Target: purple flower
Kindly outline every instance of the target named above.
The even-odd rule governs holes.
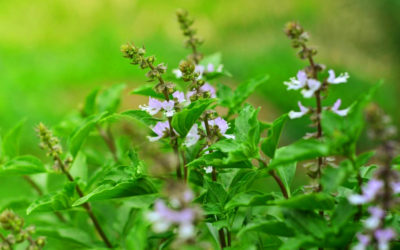
[[[332,69],[328,71],[329,75],[327,82],[331,84],[338,84],[347,82],[348,77],[349,79],[349,74],[347,72],[343,73],[341,73],[337,78],[335,75],[334,69],[333,71]]]
[[[302,71],[298,71],[297,75],[297,79],[294,77],[290,78],[290,81],[288,82],[284,82],[284,84],[288,86],[287,90],[292,90],[290,89],[297,90],[303,88],[306,86],[307,80],[308,79],[306,74],[305,71],[301,70]]]
[[[369,207],[368,210],[371,215],[365,222],[365,224],[366,228],[373,229],[377,228],[379,225],[381,220],[385,215],[385,213],[381,208],[377,207]]]
[[[173,93],[173,97],[178,100],[176,101],[179,103],[185,102],[185,97],[184,93],[179,91],[176,91]]]
[[[200,139],[200,135],[198,133],[198,125],[196,124],[195,123],[189,131],[185,139],[185,144],[188,148],[189,147],[196,144],[199,139]]]
[[[191,97],[192,96],[196,94],[196,91],[192,90],[193,91],[188,91],[186,95],[186,97],[188,100],[189,102]]]
[[[317,90],[321,87],[321,83],[318,81],[314,79],[308,79],[307,82],[307,89],[303,89],[301,92],[304,98],[311,98]]]
[[[199,75],[200,76],[196,79],[201,79],[202,76],[205,70],[205,66],[201,65],[196,65],[195,68],[194,72],[198,73]]]
[[[391,183],[391,186],[393,190],[393,193],[396,194],[400,193],[400,182],[395,182]]]
[[[150,97],[149,98],[149,102],[148,106],[144,105],[141,105],[139,106],[141,110],[143,110],[147,112],[151,115],[154,115],[158,113],[162,107],[162,103],[158,100],[154,98]]]
[[[167,121],[163,122],[158,122],[152,129],[155,134],[157,134],[157,136],[156,137],[152,137],[148,136],[148,139],[152,142],[156,141],[162,138],[168,132],[169,128],[169,122]]]
[[[350,203],[357,205],[364,204],[371,201],[375,198],[377,194],[383,186],[384,184],[381,180],[371,179],[362,189],[363,193],[362,195],[356,194],[349,196],[348,200],[349,198]]]
[[[216,92],[215,88],[208,83],[205,83],[204,85],[200,87],[200,90],[204,92],[210,92],[210,96],[213,98],[217,97],[216,96]]]
[[[379,229],[374,233],[375,237],[378,242],[378,249],[381,250],[388,250],[389,248],[389,244],[388,244],[396,235],[392,228],[388,228],[386,229]]]
[[[214,65],[211,63],[210,62],[207,66],[207,72],[213,72],[215,69]]]
[[[235,137],[234,135],[226,134],[226,132],[229,128],[229,126],[227,122],[222,118],[220,117],[215,118],[217,119],[211,120],[209,122],[209,126],[216,126],[221,134],[223,136],[229,139],[235,139]]]
[[[359,242],[354,248],[353,246],[353,250],[366,250],[371,240],[370,236],[366,235],[364,235],[359,233],[356,235]]]
[[[294,119],[299,118],[303,116],[309,112],[309,108],[304,107],[299,100],[298,105],[300,109],[300,111],[299,112],[291,111],[290,110],[289,115],[290,119]]]
[[[334,104],[331,109],[331,111],[341,116],[346,116],[349,110],[349,108],[341,110],[339,110],[339,108],[341,104],[341,99],[338,99]]]
[[[165,114],[168,117],[172,117],[175,112],[174,108],[175,104],[176,103],[172,100],[168,100],[170,101],[165,101],[161,103],[163,110],[164,108]]]

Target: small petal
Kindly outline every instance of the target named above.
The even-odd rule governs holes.
[[[303,89],[301,92],[304,98],[311,98],[314,94],[320,88],[321,84],[320,82],[314,79],[308,79],[307,83],[308,89]]]
[[[213,167],[211,166],[206,167],[204,168],[205,172],[205,173],[209,174],[213,172]]]
[[[173,97],[177,99],[178,103],[186,102],[185,101],[185,97],[184,93],[179,91],[175,91],[173,94]]]
[[[210,96],[213,98],[217,97],[216,96],[216,91],[214,87],[208,83],[205,83],[204,85],[200,87],[200,90],[203,92],[210,92]]]
[[[351,204],[358,205],[364,204],[368,202],[366,198],[362,195],[357,194],[353,194],[348,197],[348,199]]]
[[[200,138],[200,135],[198,133],[198,125],[196,124],[195,123],[189,131],[185,139],[185,144],[187,147],[191,147],[191,146],[195,145]]]
[[[144,105],[141,105],[139,106],[141,110],[148,112],[150,115],[154,115],[157,114],[162,107],[162,103],[158,100],[154,98],[150,97],[149,98],[149,102],[148,106]]]
[[[212,73],[210,72],[214,72],[215,67],[214,66],[212,63],[209,63],[207,66],[207,72]]]
[[[400,182],[395,182],[391,183],[391,186],[393,190],[393,193],[396,194],[400,193]]]
[[[389,248],[389,242],[393,239],[394,239],[396,235],[392,228],[388,228],[386,229],[380,229],[376,231],[375,231],[374,235],[376,239],[378,242],[378,249],[381,250],[388,250]]]
[[[152,142],[156,141],[160,139],[164,136],[165,132],[167,132],[169,128],[169,124],[168,121],[164,121],[166,122],[158,122],[152,129],[155,134],[157,134],[157,136],[156,137],[152,137],[148,136],[148,139]]]
[[[194,224],[188,223],[183,223],[181,224],[180,224],[178,233],[179,237],[179,238],[184,239],[188,239],[194,237],[195,233],[195,229],[193,225]]]
[[[221,73],[223,70],[224,64],[223,66],[222,64],[218,66],[216,72]]]
[[[175,75],[175,77],[179,79],[180,78],[182,78],[183,74],[179,69],[174,69],[173,72]]]
[[[343,110],[339,110],[339,108],[341,104],[341,99],[338,99],[334,104],[331,109],[331,111],[339,115],[340,116],[346,116],[348,114],[349,108]]]
[[[168,101],[166,101],[162,102],[162,108],[164,109],[165,113],[166,116],[168,117],[172,117],[175,112],[174,108],[175,104],[174,101],[170,100]]]
[[[347,72],[343,73],[341,73],[337,78],[335,75],[334,69],[333,71],[332,69],[328,71],[329,75],[327,82],[331,84],[338,84],[347,82],[348,78],[349,78],[349,74]]]
[[[309,112],[309,108],[304,107],[299,100],[298,105],[300,109],[300,112],[290,111],[289,114],[290,119],[294,119],[299,118],[303,116]]]

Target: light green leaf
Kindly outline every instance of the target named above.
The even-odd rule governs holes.
[[[112,113],[116,112],[118,108],[121,101],[121,97],[122,93],[126,86],[125,84],[116,84],[103,91],[103,92],[98,95],[98,109],[99,113],[106,112]]]
[[[145,178],[138,178],[138,179],[127,181],[121,181],[117,182],[109,180],[110,181],[106,181],[89,193],[83,197],[79,199],[74,202],[73,206],[78,206],[90,201],[107,200],[111,199],[128,197],[140,195],[145,195],[155,193],[156,191],[155,187],[152,182]]]
[[[330,150],[329,146],[320,141],[316,140],[303,140],[303,139],[284,147],[277,149],[275,153],[275,158],[271,160],[269,167],[273,168],[293,162],[297,162],[305,160],[314,159],[322,156],[326,156],[330,154]]]
[[[41,173],[45,173],[46,169],[41,160],[33,156],[25,155],[27,156],[20,156],[8,161],[2,166],[0,166],[0,175],[28,175]]]
[[[97,88],[92,91],[86,96],[84,105],[83,110],[84,117],[85,116],[89,116],[95,114],[97,110],[96,109],[96,102],[97,96],[99,92],[99,88]]]
[[[163,94],[158,93],[154,91],[154,84],[144,84],[130,92],[130,94],[135,94],[139,95],[148,96],[156,98],[164,99],[165,98]]]
[[[187,134],[192,127],[194,123],[198,120],[202,113],[207,109],[209,105],[215,101],[214,99],[201,99],[191,103],[188,107],[186,107],[181,111],[174,115],[173,119],[172,120],[172,126],[178,133],[182,138],[185,138]]]
[[[274,121],[269,129],[268,133],[268,137],[262,142],[261,146],[262,152],[271,158],[274,158],[276,148],[278,147],[279,141],[283,127],[286,122],[288,118],[288,114],[284,114]]]
[[[234,196],[227,202],[225,206],[225,210],[229,210],[238,207],[259,206],[263,205],[267,205],[267,201],[273,200],[274,197],[270,194],[263,194],[259,192],[254,191],[251,191],[247,192],[239,193]]]
[[[73,134],[71,135],[69,143],[69,148],[71,153],[74,158],[78,152],[90,133],[96,126],[99,121],[108,115],[108,113],[103,113],[98,115],[93,115],[87,118],[81,126],[77,128]]]
[[[291,184],[295,176],[297,164],[297,162],[293,162],[282,166],[277,167],[275,171],[280,178],[284,185],[286,190],[287,190],[289,197],[291,196]]]
[[[249,151],[255,158],[258,154],[258,145],[260,138],[260,125],[257,116],[260,109],[255,109],[251,105],[247,104],[243,108],[235,120],[235,141],[245,144],[248,148]]]
[[[12,158],[18,155],[19,151],[19,145],[21,132],[24,124],[25,124],[25,120],[22,120],[15,126],[4,135],[2,142],[3,154],[4,154],[10,158]]]
[[[71,208],[72,201],[73,195],[74,197],[76,183],[68,182],[64,187],[64,189],[58,192],[46,195],[41,197],[32,203],[27,209],[27,213],[28,215],[33,212],[46,212],[64,210]]]
[[[152,126],[156,124],[156,123],[160,120],[152,116],[146,112],[141,110],[129,110],[121,113],[121,115],[128,117],[143,123],[144,124],[148,126]]]

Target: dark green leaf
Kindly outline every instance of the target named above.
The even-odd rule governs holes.
[[[323,170],[323,173],[321,179],[321,184],[323,187],[323,191],[327,193],[329,193],[333,191],[336,191],[339,186],[347,180],[348,176],[351,172],[352,168],[351,163],[347,160],[341,162],[339,167],[336,168],[332,167],[328,167]]]
[[[267,201],[273,200],[273,196],[269,194],[262,194],[258,192],[252,191],[247,192],[239,193],[234,196],[227,202],[225,206],[225,210],[229,210],[237,207],[244,206],[244,207],[253,206],[267,205]]]
[[[250,105],[245,105],[242,109],[238,116],[235,120],[235,141],[242,143],[246,145],[253,156],[258,156],[258,145],[260,138],[260,125],[257,116],[260,109],[255,109]]]
[[[311,235],[316,238],[322,239],[329,229],[326,221],[322,217],[315,213],[310,211],[304,211],[289,209],[291,210],[284,210],[285,222],[286,224],[299,233],[306,236]]]
[[[37,158],[33,156],[25,155],[27,156],[20,156],[8,161],[2,166],[0,166],[0,175],[28,175],[41,173],[45,173],[46,169],[41,161]]]
[[[274,158],[276,148],[278,147],[280,136],[284,125],[288,118],[288,114],[284,114],[274,121],[269,129],[268,133],[268,137],[262,142],[261,146],[262,152],[271,158]]]
[[[298,195],[286,200],[281,200],[276,202],[276,204],[282,207],[292,208],[302,210],[316,210],[314,209],[322,210],[329,210],[333,208],[335,203],[335,199],[331,196],[329,194],[321,193],[314,193],[310,194],[304,194]]]
[[[290,228],[284,223],[279,221],[262,221],[260,222],[251,223],[239,231],[238,236],[241,237],[244,233],[253,231],[267,234],[272,235],[274,235],[286,237],[290,237],[294,236],[294,231]]]
[[[187,134],[192,127],[194,123],[198,120],[202,113],[207,109],[209,105],[215,101],[216,100],[210,99],[202,99],[196,101],[192,103],[187,107],[186,107],[181,111],[174,115],[173,119],[172,120],[172,126],[178,133],[182,138],[186,137]]]

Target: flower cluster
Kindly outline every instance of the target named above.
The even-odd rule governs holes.
[[[156,200],[153,211],[147,213],[147,218],[153,225],[154,232],[159,233],[165,232],[169,230],[173,227],[177,229],[177,234],[179,239],[185,241],[195,237],[195,224],[201,219],[202,215],[201,211],[198,207],[191,204],[193,200],[194,196],[193,192],[181,183],[172,182],[167,185],[166,192],[169,202],[169,207],[164,200],[160,199]]]
[[[304,98],[310,98],[314,96],[317,91],[321,91],[326,89],[328,84],[336,84],[345,83],[349,77],[347,73],[340,74],[337,78],[335,74],[334,70],[329,70],[329,77],[323,81],[323,85],[320,81],[309,77],[304,70],[300,70],[297,74],[297,78],[290,78],[290,82],[283,82],[287,86],[287,90],[300,90]],[[301,111],[290,111],[289,116],[292,120],[293,119],[299,118],[309,113],[312,113],[313,109],[312,108],[303,106],[299,100],[298,105]],[[326,107],[323,109],[327,109],[341,116],[347,115],[349,108],[341,110],[339,108],[341,104],[341,99],[339,99],[330,107]]]
[[[0,215],[0,224],[3,229],[11,232],[5,237],[0,233],[2,241],[0,244],[0,249],[3,250],[13,249],[15,245],[25,242],[29,243],[27,249],[32,250],[39,250],[43,248],[45,244],[45,238],[41,236],[36,239],[37,240],[33,239],[33,235],[35,232],[35,226],[29,226],[24,229],[24,219],[17,215],[11,210],[4,210]]]
[[[385,226],[385,218],[391,207],[395,205],[396,201],[394,196],[400,193],[400,179],[397,172],[386,167],[382,167],[376,171],[376,176],[370,180],[367,184],[363,186],[361,194],[354,194],[348,197],[350,203],[355,205],[374,204],[368,208],[369,216],[364,222],[365,232],[364,234],[359,233],[357,237],[358,237],[359,242],[354,249],[360,250],[367,249],[368,245],[374,242],[371,238],[374,238],[378,244],[378,249],[383,250],[389,249],[389,243],[396,235],[393,229]]]

